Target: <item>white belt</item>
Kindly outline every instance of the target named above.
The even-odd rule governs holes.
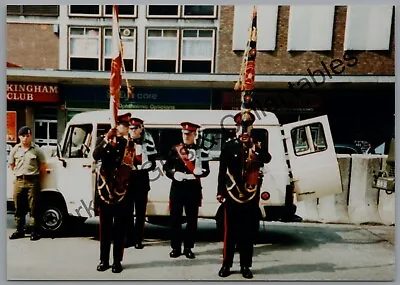
[[[185,174],[184,178],[182,179],[189,180],[193,180],[197,178],[192,174]]]

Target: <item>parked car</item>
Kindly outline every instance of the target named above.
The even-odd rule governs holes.
[[[360,147],[355,145],[356,144],[336,144],[334,145],[336,154],[362,154],[363,152]]]

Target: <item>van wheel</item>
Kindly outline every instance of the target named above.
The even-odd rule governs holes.
[[[41,226],[45,233],[53,234],[61,232],[65,226],[67,214],[63,207],[62,203],[57,203],[56,201],[52,202],[48,202],[46,199],[44,206],[42,210],[40,222]]]

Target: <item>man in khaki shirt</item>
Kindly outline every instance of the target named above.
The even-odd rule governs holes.
[[[15,208],[15,221],[18,229],[8,238],[15,239],[25,237],[25,217],[28,204],[30,209],[30,224],[32,227],[32,231],[30,239],[33,241],[40,239],[39,230],[39,213],[40,183],[41,179],[39,178],[46,172],[46,163],[44,154],[40,148],[32,142],[32,134],[31,129],[26,126],[19,128],[18,135],[20,143],[14,146],[10,153],[10,166],[14,173],[15,177],[13,197]]]

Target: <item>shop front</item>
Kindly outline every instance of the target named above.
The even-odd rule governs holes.
[[[121,94],[120,109],[210,109],[211,105],[211,89],[166,88],[156,88],[140,87],[134,88],[134,92],[133,98],[128,98],[126,88],[122,87]],[[60,86],[62,94],[65,94],[65,104],[67,115],[67,122],[71,119],[73,115],[85,111],[104,109],[109,108],[109,86],[68,85]]]
[[[59,103],[61,102],[58,84],[45,84],[18,82],[7,82],[7,120],[6,124],[7,128],[7,144],[14,145],[17,141],[17,131],[21,126],[26,125],[32,129],[35,143],[40,146],[47,145],[56,145],[58,137],[59,129],[58,118],[62,112],[63,106]]]

